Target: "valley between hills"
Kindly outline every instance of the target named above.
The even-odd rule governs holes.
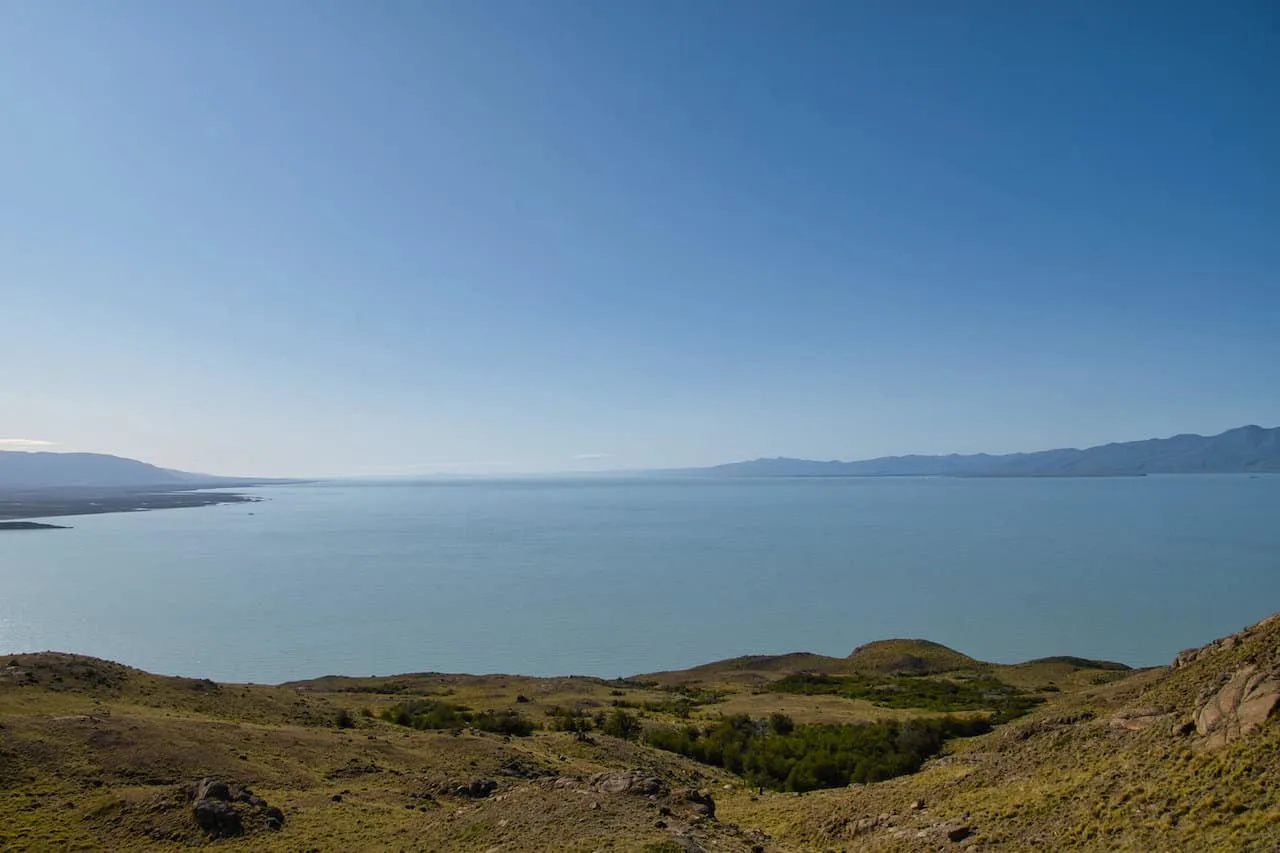
[[[678,851],[1274,850],[1280,842],[1280,728],[1272,714],[1280,704],[1280,614],[1226,638],[1182,653],[1167,667],[1137,670],[1109,662],[1062,657],[1011,665],[987,664],[926,640],[892,640],[869,644],[840,659],[807,654],[745,657],[625,679],[424,673],[372,678],[330,677],[270,686],[159,676],[98,659],[50,651],[0,658],[0,847],[9,850],[174,850],[206,845],[241,850]]]

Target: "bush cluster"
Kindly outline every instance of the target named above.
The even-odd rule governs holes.
[[[976,735],[991,730],[990,721],[983,719],[934,718],[841,725],[796,725],[785,714],[775,714],[767,721],[755,721],[745,714],[736,714],[707,727],[657,728],[648,732],[647,743],[741,775],[752,784],[783,791],[802,791],[880,781],[919,770],[924,761],[938,753],[947,738]]]
[[[464,706],[432,699],[418,699],[400,703],[383,711],[381,717],[393,723],[422,730],[457,729],[468,727],[490,732],[524,737],[533,733],[535,727],[532,722],[515,711],[505,710],[474,712]]]
[[[726,694],[722,692],[680,685],[663,689],[670,696],[657,700],[633,701],[622,699],[613,700],[612,705],[617,708],[639,709],[649,713],[668,714],[684,719],[688,718],[696,707],[722,702]]]
[[[548,710],[549,722],[548,727],[554,731],[570,732],[580,736],[594,730],[606,735],[628,740],[638,739],[642,729],[639,719],[621,708],[615,708],[607,712],[599,711],[590,716],[582,708],[564,708],[557,706]]]
[[[881,707],[900,709],[917,709],[949,713],[953,712],[986,710],[992,712],[991,722],[997,724],[1009,721],[1028,712],[1044,700],[1040,697],[1028,695],[1014,687],[992,678],[975,678],[967,680],[947,680],[916,676],[879,677],[859,675],[842,676],[802,673],[789,675],[771,684],[768,689],[775,692],[806,695],[839,695],[847,698],[867,700]]]

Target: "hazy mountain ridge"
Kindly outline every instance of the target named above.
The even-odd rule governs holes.
[[[1280,429],[1249,425],[1207,437],[1193,434],[1101,445],[1084,449],[1068,448],[998,455],[987,454],[909,455],[854,461],[826,461],[779,457],[730,463],[711,467],[655,471],[646,473],[732,477],[808,476],[813,477],[953,476],[984,477],[1127,476],[1168,473],[1280,473]],[[218,476],[167,469],[144,462],[108,454],[0,451],[0,489],[97,488],[186,488],[292,482],[297,481]]]
[[[1067,448],[1028,453],[885,457],[849,462],[780,458],[746,461],[693,470],[709,476],[979,476],[1010,477],[1071,476],[1117,476],[1172,473],[1247,473],[1280,472],[1280,427],[1267,429],[1252,424],[1212,436],[1181,434],[1172,437],[1106,444],[1083,449]]]
[[[243,478],[208,475],[167,469],[136,460],[106,454],[15,451],[0,451],[0,489],[99,488],[163,487],[180,489],[209,485],[227,485],[269,482],[258,478]]]

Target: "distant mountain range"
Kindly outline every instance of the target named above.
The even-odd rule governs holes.
[[[709,467],[652,473],[726,477],[874,477],[901,476],[1028,477],[1129,476],[1149,474],[1230,473],[1280,473],[1280,427],[1269,429],[1250,425],[1209,437],[1187,434],[1166,438],[1108,444],[1084,449],[1059,449],[1028,453],[885,457],[858,461],[823,461],[788,458],[764,458]],[[0,451],[0,490],[68,488],[187,489],[254,485],[295,481],[215,476],[167,469],[136,460],[104,454]]]
[[[270,482],[261,479],[221,477],[166,469],[139,461],[105,454],[10,451],[0,451],[0,489],[89,488],[154,488],[187,489],[208,486],[231,486]]]
[[[1031,477],[1126,476],[1159,474],[1280,472],[1280,427],[1268,429],[1250,425],[1209,437],[1187,434],[1166,438],[1108,444],[1084,449],[1059,449],[1028,453],[885,457],[859,461],[819,461],[789,458],[765,458],[684,471],[708,476],[731,477],[853,477],[918,476]]]

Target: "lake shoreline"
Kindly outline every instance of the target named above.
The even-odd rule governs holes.
[[[17,490],[0,490],[0,529],[58,529],[57,524],[37,527],[6,527],[6,523],[25,519],[50,518],[213,506],[234,503],[257,503],[265,498],[236,492],[207,492],[194,489],[80,489],[72,488]]]
[[[25,521],[7,521],[5,522],[0,522],[0,532],[5,531],[26,531],[43,530],[70,529],[70,527],[62,525],[56,525]]]

